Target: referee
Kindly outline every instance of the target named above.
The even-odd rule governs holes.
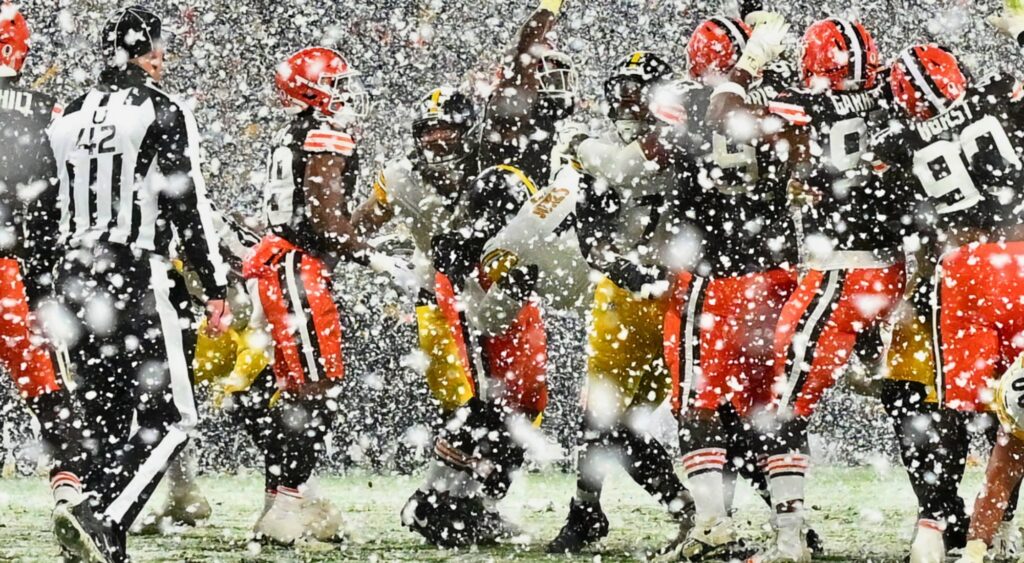
[[[73,326],[63,326],[58,344],[75,379],[87,435],[85,442],[90,458],[83,485],[92,500],[54,514],[58,536],[64,548],[89,561],[124,561],[126,532],[156,487],[168,465],[186,443],[197,418],[192,384],[189,298],[182,278],[175,272],[169,258],[172,246],[199,278],[205,292],[211,334],[223,332],[231,315],[225,298],[228,270],[221,256],[199,160],[199,136],[195,119],[187,106],[157,87],[164,70],[160,18],[146,8],[132,7],[116,11],[103,27],[101,40],[108,66],[100,75],[98,85],[71,103],[49,131],[58,171],[59,238],[62,255],[56,268],[55,291]],[[137,419],[138,431],[131,433],[133,416]]]

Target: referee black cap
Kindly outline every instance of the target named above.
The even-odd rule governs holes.
[[[106,56],[111,60],[116,60],[121,63],[146,54],[154,50],[161,38],[162,26],[160,18],[148,8],[136,5],[116,11],[107,21],[102,31],[102,45]]]

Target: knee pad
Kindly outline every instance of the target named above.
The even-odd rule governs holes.
[[[525,456],[525,449],[515,441],[506,423],[507,412],[501,405],[473,398],[467,405],[457,410],[440,434],[435,444],[435,456],[444,463],[455,469],[468,472],[481,483],[485,494],[496,499],[503,498],[511,485],[512,473],[522,466]]]

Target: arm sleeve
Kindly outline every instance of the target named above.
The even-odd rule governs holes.
[[[665,273],[658,269],[643,266],[623,255],[614,246],[612,239],[616,221],[621,211],[621,198],[615,190],[608,188],[598,192],[593,182],[588,182],[577,204],[577,236],[581,251],[590,266],[608,276],[616,285],[634,292],[639,292],[644,284],[652,283],[664,277]]]
[[[24,283],[30,306],[34,309],[40,299],[46,297],[58,256],[56,251],[60,210],[58,204],[59,185],[57,181],[56,165],[51,146],[45,141],[40,145],[37,160],[39,164],[39,177],[35,180],[43,189],[36,198],[26,203],[25,212],[25,226],[24,260],[25,266]]]
[[[206,185],[200,168],[198,127],[190,111],[177,104],[171,103],[157,109],[159,132],[156,141],[157,160],[160,171],[169,181],[171,188],[170,193],[163,194],[163,209],[174,226],[182,245],[182,255],[199,278],[208,299],[222,299],[226,296],[228,268],[220,252],[219,238],[214,225],[212,206],[206,195]]]

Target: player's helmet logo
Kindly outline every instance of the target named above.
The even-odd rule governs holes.
[[[801,67],[804,84],[809,87],[818,87],[841,91],[845,90],[870,89],[875,85],[880,64],[880,54],[874,40],[861,23],[835,18],[831,18],[814,23],[806,30],[802,43]]]
[[[751,32],[751,28],[741,21],[722,17],[714,17],[702,22],[694,31],[687,45],[687,56],[690,76],[694,79],[706,82],[714,76],[728,74],[739,60]]]
[[[30,40],[30,30],[26,21],[15,5],[5,1],[0,7],[0,77],[11,77],[16,76],[20,73],[29,52]]]
[[[928,119],[944,112],[963,96],[967,87],[967,78],[955,56],[948,51],[934,44],[912,46],[904,51],[893,64],[890,80],[890,85],[894,98],[905,111],[912,116],[922,119]]]
[[[320,47],[304,48],[292,55],[278,67],[275,77],[281,103],[286,110],[297,113],[312,107],[319,116],[340,126],[350,125],[354,120],[367,116],[370,100],[358,73],[353,69],[342,55],[330,49]]]

